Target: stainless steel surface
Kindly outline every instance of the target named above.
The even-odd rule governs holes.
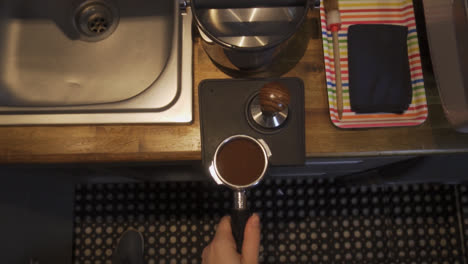
[[[203,9],[197,10],[198,19],[200,23],[199,25],[203,32],[211,38],[219,41],[228,47],[241,48],[260,48],[277,45],[294,34],[304,14],[304,7],[282,7],[268,8],[264,7],[262,8],[217,9]]]
[[[468,22],[468,0],[465,0],[465,17],[467,20]]]
[[[203,40],[203,47],[212,60],[217,64],[230,70],[251,71],[259,71],[264,67],[270,65],[281,49],[285,47],[285,43],[296,33],[304,20],[307,13],[307,5],[303,6],[287,7],[236,8],[224,9],[194,9],[194,17]]]
[[[99,41],[105,39],[113,33],[117,27],[119,20],[119,12],[115,2],[108,0],[87,0],[78,5],[75,10],[73,23],[75,27],[81,35],[80,39],[87,41]]]
[[[123,123],[190,122],[192,118],[192,65],[191,12],[181,14],[178,1],[133,1],[123,0],[115,1],[120,11],[120,21],[114,32],[105,39],[97,42],[81,41],[73,24],[73,12],[62,12],[68,8],[72,9],[72,1],[49,0],[51,8],[44,8],[44,3],[32,0],[20,1],[1,1],[0,9],[0,124],[6,125],[19,124],[76,124],[99,123]]]
[[[254,97],[249,106],[250,112],[250,114],[252,118],[256,123],[262,127],[267,128],[276,128],[281,126],[286,120],[288,116],[288,110],[290,108],[287,107],[280,112],[278,112],[272,115],[270,114],[266,114],[262,112],[260,103],[258,95]]]
[[[468,49],[468,24],[466,4],[465,0],[442,1],[438,0],[424,0],[423,3],[425,15],[427,32],[432,61],[434,72],[445,113],[450,123],[460,132],[468,133]]]
[[[212,164],[210,168],[210,173],[214,180],[219,184],[223,184],[234,190],[243,190],[246,188],[252,187],[258,184],[264,177],[269,164],[268,160],[271,155],[270,151],[267,144],[262,140],[262,141],[246,135],[234,135],[229,137],[221,142],[218,146],[215,152]],[[237,139],[241,138],[247,139],[256,143],[261,149],[263,153],[265,162],[263,170],[261,174],[258,179],[250,184],[246,185],[236,185],[232,184],[225,180],[219,172],[217,166],[217,158],[219,150],[227,143],[231,141]]]
[[[234,191],[234,209],[237,210],[242,210],[247,209],[247,201],[246,197],[245,192],[244,190],[236,190],[238,191]]]
[[[193,0],[194,5],[198,8],[211,8],[216,9],[239,8],[249,8],[272,7],[278,7],[299,6],[304,6],[308,0],[273,0],[275,1],[269,0],[238,0],[234,1],[212,0]]]
[[[191,4],[190,0],[179,0],[179,8],[182,12],[186,12],[187,8],[189,8]]]

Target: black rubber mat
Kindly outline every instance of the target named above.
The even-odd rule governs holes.
[[[269,79],[219,79],[205,80],[199,84],[200,121],[202,152],[202,161],[207,169],[210,165],[217,147],[222,141],[231,136],[241,134],[264,140],[268,145],[272,153],[268,163],[274,166],[288,166],[303,165],[305,160],[304,97],[304,85],[302,80],[298,78],[273,78]],[[281,82],[289,91],[291,100],[288,107],[289,114],[286,122],[279,129],[259,129],[249,117],[247,109],[254,96],[258,94],[263,85],[273,81]]]
[[[445,185],[409,185],[386,187],[344,187],[332,181],[305,179],[268,179],[248,194],[250,206],[262,216],[262,230],[261,263],[465,263],[462,223],[467,231],[468,221],[460,218],[458,198],[462,199],[468,209],[468,193],[466,188],[458,195],[458,187]],[[145,258],[148,263],[201,263],[201,252],[211,239],[219,218],[230,211],[232,200],[231,191],[209,183],[196,182],[192,183],[161,183],[80,185],[76,187],[74,243],[74,263],[110,263],[112,252],[120,235],[130,227],[140,230],[145,238]]]

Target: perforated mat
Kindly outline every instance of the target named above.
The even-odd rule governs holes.
[[[464,236],[468,226],[468,208],[462,215],[458,209],[468,207],[468,191],[467,187],[440,185],[409,185],[385,187],[344,187],[332,181],[305,179],[268,179],[247,195],[252,209],[260,213],[262,220],[262,243],[260,257],[262,263],[465,263]],[[201,252],[211,239],[220,218],[230,210],[232,201],[231,191],[208,183],[195,182],[189,183],[96,184],[76,186],[74,244],[74,263],[110,263],[111,255],[120,235],[131,226],[143,233],[145,240],[145,258],[148,263],[201,263]]]

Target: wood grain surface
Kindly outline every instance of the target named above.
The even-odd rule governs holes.
[[[0,127],[0,163],[61,163],[84,162],[116,162],[190,160],[201,160],[198,102],[198,85],[203,79],[231,78],[215,67],[201,47],[200,38],[196,37],[194,41],[194,120],[192,124],[180,125],[124,125],[34,126]],[[429,105],[429,119],[422,125],[417,127],[346,130],[337,129],[331,122],[329,117],[324,68],[322,45],[318,16],[318,10],[310,11],[304,29],[309,41],[304,55],[297,65],[295,64],[300,56],[292,54],[281,62],[281,69],[286,69],[285,77],[301,77],[305,83],[306,121],[306,153],[308,157],[424,154],[444,152],[468,152],[468,134],[461,134],[454,131],[445,119],[434,81],[430,71],[425,70],[425,79]],[[272,75],[275,71],[258,75],[257,77]],[[426,61],[425,67],[430,69],[430,62]]]
[[[290,94],[288,88],[280,82],[274,81],[275,82],[270,82],[264,85],[260,90],[258,97],[262,112],[272,115],[282,111],[287,108],[290,102]]]

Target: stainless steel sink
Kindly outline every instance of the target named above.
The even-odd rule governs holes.
[[[21,0],[0,0],[0,124],[57,124],[190,122],[192,118],[192,68],[191,13],[180,11],[178,0],[153,1],[143,0]]]

